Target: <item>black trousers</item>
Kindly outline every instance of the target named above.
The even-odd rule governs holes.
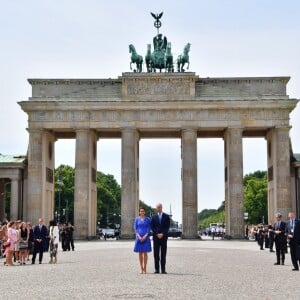
[[[165,272],[166,259],[167,249],[167,238],[158,239],[157,237],[153,237],[153,241],[154,251],[153,250],[154,255],[155,271],[158,271],[159,273],[159,264],[161,267],[161,271],[164,272]]]
[[[66,247],[66,250],[70,251],[72,247],[73,252],[74,250],[74,239],[72,238],[67,238],[65,243]]]
[[[282,244],[282,241],[279,240],[279,242],[276,238],[275,243],[276,253],[277,259],[277,263],[280,263],[280,257],[281,259],[282,264],[284,264],[285,259],[285,255],[286,249],[285,245]]]
[[[291,239],[289,243],[290,247],[290,251],[291,259],[293,265],[295,269],[299,269],[299,266],[297,258],[297,246],[294,240],[295,239]]]
[[[274,238],[269,238],[269,245],[270,251],[273,251]]]
[[[259,236],[258,239],[258,243],[260,247],[260,249],[263,249],[264,243],[264,237],[263,236]]]
[[[35,241],[34,244],[34,246],[32,258],[32,263],[35,263],[37,253],[39,253],[39,262],[41,263],[43,258],[44,246],[44,242],[38,243],[40,242]]]

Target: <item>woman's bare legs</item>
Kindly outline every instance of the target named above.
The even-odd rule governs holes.
[[[147,266],[148,256],[147,252],[144,252],[143,255],[143,272],[146,273]]]
[[[139,256],[140,270],[141,275],[143,272],[143,252],[139,252]]]

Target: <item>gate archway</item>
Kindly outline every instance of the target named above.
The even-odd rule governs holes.
[[[18,103],[28,115],[29,147],[28,158],[28,194],[24,212],[27,220],[35,221],[41,216],[47,221],[53,217],[53,197],[54,143],[57,138],[76,138],[75,171],[75,223],[78,237],[89,237],[95,235],[96,225],[96,188],[95,175],[97,168],[97,140],[102,137],[120,137],[122,141],[122,186],[121,225],[123,237],[133,237],[132,224],[137,212],[139,195],[139,139],[143,137],[176,137],[181,139],[182,157],[182,184],[183,236],[187,238],[197,237],[197,137],[220,137],[224,139],[225,173],[225,200],[227,233],[233,237],[243,237],[243,159],[242,138],[251,136],[266,137],[268,146],[269,216],[280,210],[283,214],[294,208],[291,197],[289,130],[289,114],[296,107],[297,99],[290,99],[286,92],[286,87],[289,77],[205,78],[200,78],[193,73],[124,73],[117,79],[29,79],[32,86],[32,98]]]

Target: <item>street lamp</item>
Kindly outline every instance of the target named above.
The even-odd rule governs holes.
[[[63,184],[62,177],[61,169],[59,169],[58,179],[57,182],[59,194],[58,209],[58,216],[57,220],[59,224],[60,223],[61,209],[61,193]]]

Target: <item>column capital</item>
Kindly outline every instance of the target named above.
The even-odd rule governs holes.
[[[75,130],[76,134],[78,132],[88,132],[92,131],[88,128],[76,128]]]
[[[278,130],[282,130],[291,131],[289,130],[293,127],[291,126],[275,126],[274,129],[278,131]]]
[[[129,132],[133,131],[134,132],[138,132],[137,128],[135,127],[121,127],[121,132]]]
[[[239,130],[243,131],[245,128],[246,127],[242,126],[236,125],[238,126],[230,126],[225,129],[225,131],[228,131]]]
[[[45,130],[38,128],[26,128],[26,129],[29,134],[32,133],[41,133]]]
[[[15,181],[19,181],[21,179],[20,175],[16,175],[18,176],[12,176],[9,178],[11,181],[11,182]]]
[[[191,132],[197,131],[197,128],[195,127],[184,127],[180,130],[183,132],[188,131],[188,132],[193,131]]]

